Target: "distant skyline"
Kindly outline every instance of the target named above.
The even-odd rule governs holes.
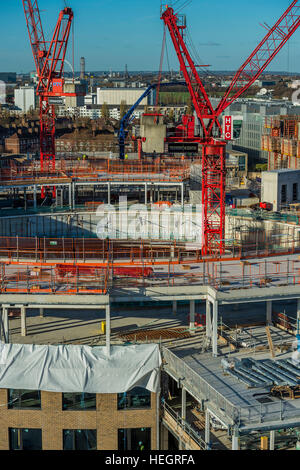
[[[160,19],[160,0],[71,0],[67,0],[67,4],[75,11],[74,30],[75,71],[80,70],[80,56],[86,57],[86,71],[108,70],[124,71],[126,63],[129,71],[142,70],[158,70],[162,45],[163,23]],[[265,21],[270,25],[274,24],[291,2],[284,0],[254,0],[247,2],[232,0],[222,1],[194,0],[181,13],[186,13],[189,31],[196,49],[203,63],[212,65],[210,70],[237,70],[267,32],[259,25]],[[23,9],[22,0],[11,0],[2,6],[1,19],[0,72],[8,71],[20,73],[27,73],[34,70],[34,66]],[[280,71],[294,73],[300,73],[300,29],[294,35],[268,69],[270,71]],[[45,33],[47,40],[51,37],[59,12],[65,5],[64,0],[38,0]],[[178,70],[178,61],[171,41],[167,32],[168,38],[163,70]],[[72,42],[69,43],[68,60],[72,63]],[[186,3],[182,0],[176,5]],[[70,70],[67,64],[66,71]]]

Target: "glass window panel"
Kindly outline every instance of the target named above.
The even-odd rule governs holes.
[[[129,409],[151,408],[151,393],[144,388],[136,387],[129,392],[118,394],[118,410],[126,409],[131,408]]]
[[[63,410],[78,410],[76,411],[85,410],[96,410],[96,394],[84,393],[63,393]]]
[[[42,450],[42,429],[18,429],[10,428],[9,430],[10,450]]]
[[[19,429],[9,429],[9,432],[10,450],[20,450],[21,448],[21,430]]]
[[[12,389],[8,389],[8,409],[41,409],[41,396],[40,391],[35,391],[20,389],[21,390]]]
[[[97,430],[63,430],[63,446],[64,450],[97,450]]]
[[[138,451],[147,450],[151,450],[151,428],[135,428],[131,429],[118,429],[118,451],[132,451],[136,450]]]

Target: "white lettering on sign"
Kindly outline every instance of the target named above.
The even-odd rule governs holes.
[[[224,136],[225,140],[232,140],[233,136],[233,129],[232,116],[225,116],[224,119],[223,127],[224,129]]]

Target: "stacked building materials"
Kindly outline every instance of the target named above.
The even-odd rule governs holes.
[[[300,116],[277,116],[275,117],[266,117],[265,124],[265,131],[261,142],[262,150],[269,152],[268,163],[268,170],[289,169],[300,169]]]

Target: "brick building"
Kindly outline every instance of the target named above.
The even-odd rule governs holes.
[[[26,132],[20,129],[13,135],[5,139],[5,148],[6,152],[15,154],[34,153],[38,152],[40,146],[39,137],[38,133],[33,130],[35,129],[29,128]]]
[[[118,140],[113,134],[105,134],[94,136],[96,137],[80,135],[76,136],[73,134],[66,134],[56,139],[56,149],[57,153],[61,153],[100,152],[112,152],[114,153],[119,151]],[[129,139],[126,143],[126,152],[134,152],[136,147],[134,142]]]
[[[131,393],[123,394],[84,394],[80,393],[66,394],[54,392],[0,389],[0,450],[17,450],[21,449],[36,450],[138,450],[142,444],[146,450],[156,449],[157,431],[157,419],[156,394],[141,388],[136,388]]]
[[[158,407],[159,379],[161,360],[159,349],[157,345],[114,346],[109,354],[104,347],[70,346],[50,346],[6,344],[0,342],[0,450],[154,450],[158,448],[158,432],[159,412]]]

